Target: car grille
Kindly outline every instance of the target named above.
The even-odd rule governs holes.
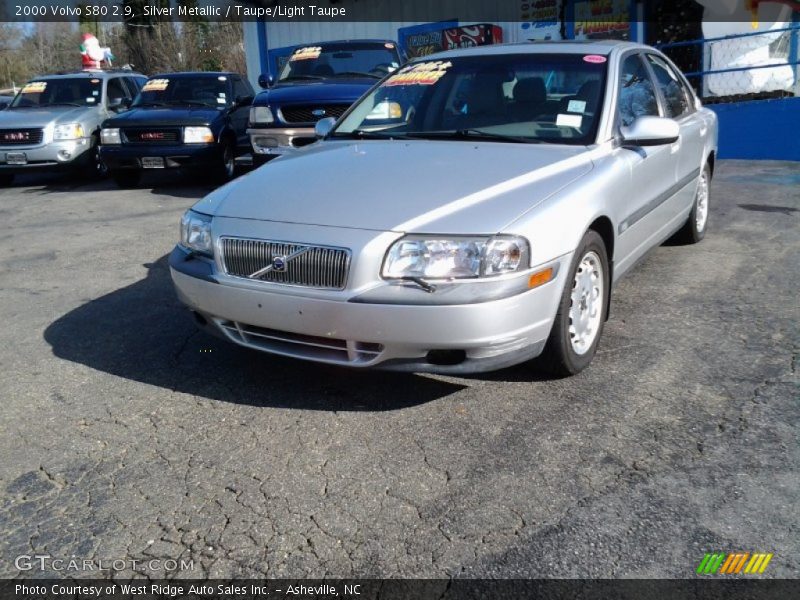
[[[283,120],[287,123],[297,124],[302,123],[313,123],[323,118],[330,117],[338,118],[349,108],[349,104],[325,104],[323,105],[305,105],[287,106],[281,108],[281,113]],[[323,110],[325,114],[317,115],[313,114],[314,111]]]
[[[180,141],[180,129],[123,129],[124,135],[128,143],[144,143],[148,144],[173,143]]]
[[[43,139],[43,129],[28,129],[0,129],[0,145],[6,146],[11,145],[33,145],[41,143]]]
[[[381,344],[364,342],[350,341],[332,338],[300,334],[264,328],[237,322],[219,319],[213,319],[218,327],[234,342],[268,352],[299,358],[304,358],[343,364],[366,363],[373,361],[383,352],[384,348]]]
[[[275,259],[283,259],[283,269],[273,268],[254,279],[258,280],[293,285],[327,289],[343,289],[346,282],[349,265],[349,251],[345,249],[280,242],[235,238],[221,238],[222,261],[226,271],[230,275],[248,278],[253,274],[271,265],[275,265]]]

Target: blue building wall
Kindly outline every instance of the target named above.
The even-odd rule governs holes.
[[[800,98],[786,98],[782,99],[765,100],[713,105],[708,106],[719,116],[719,158],[789,160],[800,161]]]

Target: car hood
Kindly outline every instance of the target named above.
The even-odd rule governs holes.
[[[363,142],[327,141],[273,161],[198,203],[195,210],[218,216],[385,231],[488,233],[499,232],[525,212],[593,168],[586,146],[531,145],[485,142],[372,140]]]
[[[359,98],[379,80],[364,77],[355,79],[345,79],[314,81],[279,84],[258,94],[253,105],[278,105],[303,102],[320,102],[331,103],[336,102],[351,103]]]
[[[80,122],[85,119],[91,114],[100,114],[100,107],[81,107],[59,106],[50,108],[17,108],[0,111],[0,128],[5,129],[17,127],[32,128],[43,128],[51,124],[56,124],[76,122]]]
[[[212,108],[194,107],[141,107],[128,110],[105,121],[103,125],[107,127],[164,126],[209,125],[219,118],[221,111]]]

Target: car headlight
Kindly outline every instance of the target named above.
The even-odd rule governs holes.
[[[214,136],[209,127],[184,127],[184,143],[214,143]]]
[[[180,242],[182,246],[193,251],[209,255],[213,254],[211,231],[212,216],[196,212],[190,209],[185,212],[181,220],[180,229]]]
[[[268,124],[274,122],[274,117],[270,108],[266,106],[251,106],[249,117],[250,124]]]
[[[407,236],[394,243],[390,248],[384,261],[382,276],[389,279],[399,278],[450,279],[487,277],[508,273],[527,268],[529,264],[529,244],[524,238],[511,236],[479,237],[465,237]]]
[[[55,140],[76,140],[85,137],[85,132],[82,126],[78,123],[69,123],[55,126],[53,138]]]
[[[101,130],[101,144],[121,144],[120,132],[120,128],[105,128]]]

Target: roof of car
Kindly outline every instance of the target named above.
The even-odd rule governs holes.
[[[172,78],[174,79],[203,76],[214,77],[230,77],[235,75],[240,76],[240,74],[232,72],[216,71],[192,71],[188,72],[181,72],[161,73],[150,76],[150,79],[159,78]]]
[[[649,47],[637,43],[617,40],[569,40],[565,41],[533,41],[491,45],[458,49],[444,51],[435,55],[437,59],[450,58],[464,56],[528,53],[535,54],[593,54],[608,55],[616,49],[623,50],[632,48],[648,49]]]
[[[129,69],[84,69],[79,70],[43,75],[32,78],[32,80],[53,79],[59,79],[80,77],[91,78],[105,78],[113,76],[144,76],[140,73]]]

